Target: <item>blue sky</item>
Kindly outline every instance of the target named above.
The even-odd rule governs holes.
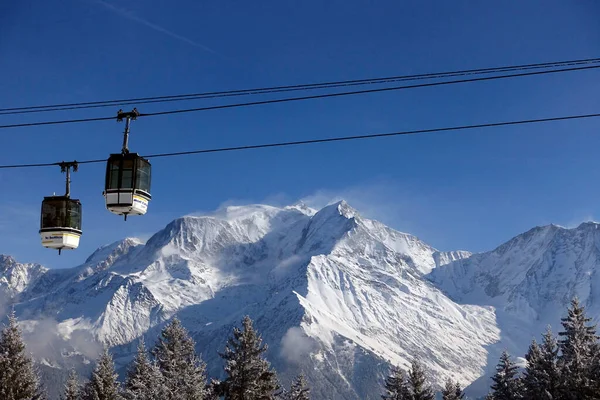
[[[596,57],[600,54],[600,3],[594,0],[505,2],[293,1],[228,2],[145,0],[68,0],[54,3],[25,0],[0,4],[0,108],[235,89],[408,74]],[[148,236],[176,217],[229,204],[260,202],[281,205],[305,198],[317,205],[342,196],[367,216],[376,217],[394,228],[413,233],[439,249],[489,250],[532,226],[553,223],[572,226],[600,215],[599,119],[534,125],[195,156],[153,160],[153,198],[147,216],[129,218],[127,222],[105,210],[102,196],[104,164],[84,165],[73,175],[72,194],[84,203],[84,232],[79,250],[61,254],[42,248],[38,233],[41,198],[64,189],[64,177],[57,168],[0,170],[0,253],[15,255],[22,262],[40,262],[51,267],[76,266],[98,247],[126,236]],[[586,71],[338,98],[138,119],[132,125],[130,149],[143,154],[266,142],[393,131],[598,112],[600,104],[600,70]],[[123,124],[110,121],[0,130],[1,164],[102,158],[120,150]],[[20,116],[0,116],[0,124],[39,120],[116,115],[117,107],[103,109]],[[239,98],[139,106],[141,112],[234,102]]]

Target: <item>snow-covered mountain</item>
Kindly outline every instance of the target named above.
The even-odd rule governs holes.
[[[523,356],[533,337],[541,342],[541,335],[549,324],[556,335],[562,329],[560,318],[565,316],[570,300],[576,295],[585,307],[588,315],[598,322],[600,315],[600,223],[586,222],[573,229],[568,229],[555,225],[534,228],[508,241],[492,251],[457,260],[435,269],[426,277],[459,304],[475,304],[494,307],[497,322],[502,332],[502,340],[489,348],[489,368],[493,368],[502,350],[506,349],[516,356]],[[489,386],[490,380],[485,376],[470,387],[474,394]]]
[[[0,288],[18,303],[15,307],[33,349],[48,376],[64,372],[72,364],[86,371],[102,343],[111,346],[117,365],[123,367],[130,361],[140,336],[151,346],[165,322],[177,315],[196,340],[198,351],[209,365],[210,376],[221,377],[222,365],[216,351],[222,351],[227,337],[246,313],[251,316],[269,347],[268,355],[284,384],[302,369],[307,375],[317,399],[380,399],[382,381],[391,363],[407,367],[414,356],[421,358],[433,381],[440,386],[448,376],[466,385],[476,381],[497,363],[498,350],[506,347],[522,355],[532,337],[540,335],[546,322],[555,323],[576,291],[594,314],[600,316],[596,272],[598,225],[587,223],[572,231],[554,226],[533,229],[488,253],[440,252],[415,237],[365,218],[343,201],[316,211],[301,204],[280,208],[262,205],[229,207],[210,216],[188,216],[176,219],[144,243],[131,238],[100,248],[81,266],[64,270],[48,270],[38,265],[20,264],[9,257],[0,256]]]

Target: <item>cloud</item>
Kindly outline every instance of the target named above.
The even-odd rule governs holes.
[[[367,183],[350,186],[338,189],[321,189],[299,199],[311,208],[319,209],[343,199],[361,215],[367,218],[377,220],[393,228],[409,232],[416,229],[420,225],[416,219],[419,211],[423,210],[427,201],[416,193],[412,192],[406,187],[401,187],[396,183],[392,183],[385,180],[380,180]]]
[[[290,269],[290,267],[297,266],[304,260],[301,256],[294,254],[278,263],[272,271],[276,278],[280,278],[286,276]]]
[[[423,225],[419,219],[425,214],[429,214],[427,207],[431,206],[430,200],[404,186],[400,186],[396,183],[383,179],[379,179],[368,182],[339,188],[327,188],[319,189],[310,194],[294,198],[286,193],[277,193],[271,194],[261,199],[245,199],[241,198],[225,200],[213,210],[200,210],[188,213],[187,216],[210,216],[220,218],[226,217],[226,208],[230,206],[246,206],[254,204],[262,204],[280,208],[302,202],[310,208],[317,210],[344,199],[350,206],[354,208],[364,217],[377,220],[397,230],[414,233],[422,231]]]
[[[85,330],[77,329],[66,333],[64,324],[59,324],[55,319],[48,317],[44,317],[34,321],[32,320],[18,322],[23,329],[23,337],[28,349],[33,355],[38,360],[42,358],[55,361],[61,361],[65,353],[76,352],[91,360],[96,360],[102,350],[102,344],[95,339],[91,333]]]
[[[286,333],[282,339],[280,353],[288,362],[298,364],[305,362],[310,353],[316,351],[318,348],[316,341],[305,334],[303,330],[299,327],[291,327]]]
[[[589,222],[596,222],[595,218],[590,214],[581,214],[585,216],[581,217],[574,217],[569,220],[564,226],[566,228],[570,229],[575,228],[582,224],[582,223]]]
[[[208,47],[183,36],[179,35],[160,26],[135,15],[130,11],[124,10],[102,0],[91,0],[104,6],[106,8],[125,18],[126,18],[144,25],[154,30],[165,34],[186,43],[212,53],[216,53],[215,51]]]

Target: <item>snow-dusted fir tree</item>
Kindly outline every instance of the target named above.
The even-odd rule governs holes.
[[[81,400],[81,388],[76,371],[72,369],[66,382],[64,386],[64,393],[61,397],[61,400]]]
[[[162,375],[165,388],[167,392],[165,397],[160,400],[205,400],[209,392],[207,386],[206,365],[195,352],[195,343],[181,323],[178,318],[174,318],[162,331],[158,341],[152,352],[156,360],[157,365]]]
[[[408,387],[408,383],[404,371],[400,368],[392,365],[391,374],[385,379],[385,393],[381,396],[385,400],[411,400],[411,394]]]
[[[226,362],[225,367],[227,378],[214,387],[218,394],[224,396],[224,400],[268,400],[275,399],[275,391],[279,389],[276,372],[270,368],[270,364],[263,356],[269,347],[262,343],[262,339],[255,329],[249,316],[245,316],[242,322],[243,326],[242,330],[234,326],[233,336],[228,339],[224,353],[218,353]]]
[[[307,382],[306,378],[303,373],[300,373],[291,383],[290,391],[286,394],[285,398],[288,400],[310,400],[310,389]]]
[[[26,346],[22,338],[22,333],[18,325],[17,319],[13,309],[8,317],[8,326],[5,326],[0,337],[0,399],[5,400],[39,400],[47,398],[41,386],[39,377],[33,363],[33,359],[26,353]]]
[[[543,335],[543,342],[540,349],[542,357],[540,366],[544,372],[544,375],[546,379],[546,390],[549,395],[548,397],[554,400],[559,399],[560,393],[561,375],[558,363],[558,359],[559,347],[557,339],[548,325],[545,333]]]
[[[555,400],[559,398],[560,394],[560,372],[557,365],[558,353],[558,346],[557,341],[549,326],[543,336],[543,342],[540,347],[534,339],[525,357],[528,362],[522,377],[524,399],[529,400]]]
[[[411,400],[435,400],[435,395],[431,387],[427,382],[424,369],[422,363],[418,359],[414,359],[408,374],[408,385],[411,395],[412,395]]]
[[[464,398],[464,394],[460,385],[458,382],[454,382],[450,379],[448,379],[445,384],[445,386],[442,391],[442,400],[461,400]]]
[[[546,399],[546,381],[545,372],[541,369],[542,354],[541,350],[535,339],[533,339],[525,356],[527,363],[526,367],[523,373],[522,381],[523,387],[523,398],[527,400]]]
[[[136,356],[130,365],[124,385],[123,396],[126,400],[144,400],[165,399],[167,392],[164,384],[162,375],[157,365],[148,358],[143,337],[139,342]]]
[[[85,384],[82,397],[83,400],[123,400],[123,399],[120,393],[120,384],[118,380],[118,375],[115,371],[113,359],[107,348],[105,347],[92,373],[89,381]]]
[[[522,390],[521,379],[517,375],[517,370],[518,368],[510,358],[509,354],[505,351],[502,352],[499,362],[496,367],[496,372],[492,379],[494,383],[491,386],[492,391],[485,399],[492,400],[517,400],[522,399]]]
[[[597,348],[596,324],[590,324],[591,318],[586,317],[584,306],[580,304],[576,296],[571,302],[567,316],[561,320],[564,331],[558,333],[562,338],[559,342],[561,353],[558,362],[561,372],[561,391],[565,400],[585,399],[593,394],[595,383],[592,376],[593,362]]]

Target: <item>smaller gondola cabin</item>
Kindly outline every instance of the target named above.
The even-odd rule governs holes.
[[[81,202],[77,199],[72,199],[67,196],[51,196],[49,197],[44,197],[41,210],[40,233],[43,246],[47,248],[58,249],[59,251],[63,249],[74,249],[78,247],[81,235],[82,207]]]
[[[135,153],[121,153],[117,154],[111,154],[107,163],[105,187],[104,195],[106,202],[106,207],[109,211],[118,215],[143,215],[147,212],[148,204],[151,199],[150,187],[151,183],[151,165],[149,161]]]

